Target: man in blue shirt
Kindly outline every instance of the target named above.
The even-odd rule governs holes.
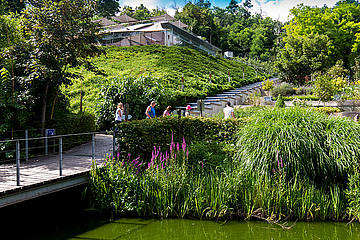
[[[155,108],[156,102],[154,101],[153,100],[147,108],[145,113],[147,117],[147,118],[152,119],[150,118],[155,118],[156,114],[155,113]]]

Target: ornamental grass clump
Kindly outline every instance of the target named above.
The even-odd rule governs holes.
[[[288,179],[297,176],[303,179],[307,179],[313,182],[324,183],[345,183],[347,174],[351,172],[351,167],[359,162],[360,158],[360,125],[347,118],[334,117],[330,117],[307,108],[301,108],[296,107],[284,109],[280,108],[267,109],[258,112],[248,124],[238,132],[237,149],[236,157],[245,171],[254,171],[261,176],[272,177],[273,171],[281,165]]]

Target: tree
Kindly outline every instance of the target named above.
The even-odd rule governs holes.
[[[203,8],[209,8],[211,7],[211,3],[207,0],[197,0],[196,5]]]
[[[354,59],[360,56],[359,46],[360,44],[360,5],[354,2],[350,3],[347,1],[342,1],[332,8],[325,7],[321,8],[301,5],[291,10],[292,19],[285,27],[287,36],[291,36],[295,38],[301,37],[305,37],[311,34],[325,35],[329,39],[331,51],[329,55],[330,59],[333,64],[339,60],[343,60],[345,68],[350,69],[354,63]],[[289,38],[284,38],[286,44]]]
[[[136,7],[135,11],[132,13],[132,17],[134,17],[136,19],[140,20],[144,20],[150,17],[151,17],[151,12],[142,4],[139,5],[141,6]]]
[[[30,6],[24,13],[23,27],[28,40],[28,49],[23,49],[26,62],[27,76],[23,77],[25,83],[28,88],[28,94],[33,94],[35,103],[41,108],[41,125],[44,129],[46,122],[46,116],[48,112],[48,102],[50,101],[55,104],[56,97],[60,86],[70,84],[73,77],[80,77],[75,73],[70,73],[67,71],[68,67],[84,66],[91,70],[96,70],[86,58],[100,53],[99,49],[95,44],[97,41],[98,26],[91,21],[96,12],[96,1],[90,0],[61,0],[57,2],[49,0],[42,1],[31,1]]]
[[[212,13],[209,9],[198,6],[188,2],[185,6],[182,12],[178,12],[175,16],[176,19],[180,20],[189,26],[190,31],[191,31],[197,35],[204,37],[210,42],[213,43],[213,37],[216,36],[217,30]]]
[[[113,16],[117,13],[119,12],[120,8],[119,2],[116,0],[97,0],[97,10],[100,16],[107,17]]]
[[[239,10],[238,2],[236,0],[232,0],[228,3],[230,4],[226,7],[226,9],[230,14],[235,15],[236,15]]]
[[[276,65],[280,73],[281,78],[287,82],[301,85],[305,83],[305,77],[311,75],[316,72],[324,72],[332,65],[329,56],[331,52],[331,43],[329,39],[326,35],[311,34],[307,36],[287,36],[285,39],[286,44],[280,53]]]
[[[20,13],[24,8],[25,10],[26,5],[25,4],[25,0],[0,0],[0,14],[12,12],[15,13]]]

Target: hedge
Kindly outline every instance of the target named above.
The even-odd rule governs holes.
[[[93,114],[83,112],[78,114],[72,113],[68,113],[57,116],[53,121],[49,123],[48,128],[54,128],[56,131],[56,135],[62,135],[80,133],[84,133],[93,132],[96,130],[95,125],[95,118]],[[91,140],[91,135],[81,135],[83,136],[78,136],[64,137],[63,140],[64,149],[68,149],[74,146],[80,145],[80,144],[88,142]]]
[[[126,156],[130,154],[135,157],[141,156],[144,161],[151,158],[151,153],[155,146],[167,149],[171,141],[172,134],[174,138],[174,142],[182,143],[184,137],[187,143],[199,141],[212,142],[230,142],[233,138],[237,129],[244,125],[248,120],[247,118],[235,119],[226,119],[228,120],[212,118],[190,117],[180,117],[172,116],[163,118],[147,119],[118,123],[116,136],[121,155]]]

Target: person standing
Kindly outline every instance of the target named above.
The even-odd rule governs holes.
[[[171,108],[173,107],[170,106],[169,105],[163,113],[163,117],[170,116]]]
[[[122,121],[123,115],[123,110],[124,110],[122,102],[121,104],[120,102],[117,106],[116,112],[115,115],[115,123],[120,123]]]
[[[228,102],[227,101],[226,106],[223,110],[224,114],[224,119],[233,118],[235,118],[234,111],[234,110],[231,106],[230,102]]]
[[[187,105],[186,108],[185,114],[186,118],[188,116],[190,116],[190,110],[192,109],[190,105]]]
[[[148,117],[146,118],[152,119],[150,118],[155,118],[156,114],[155,112],[155,108],[156,102],[154,101],[153,100],[147,108],[145,114]]]

